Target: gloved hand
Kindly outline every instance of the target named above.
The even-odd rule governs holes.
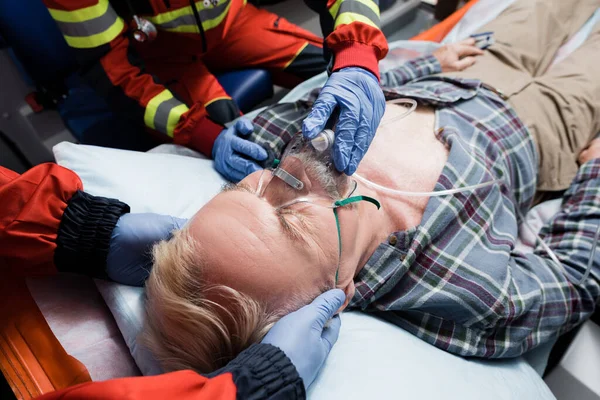
[[[120,283],[136,286],[142,286],[149,274],[152,266],[152,258],[151,251],[152,245],[161,240],[168,238],[173,230],[181,229],[187,220],[164,215],[148,213],[142,213],[134,214],[128,213],[121,216],[112,232],[107,259],[106,271],[110,279]]]
[[[341,323],[339,316],[334,316],[335,312],[342,306],[345,300],[345,293],[339,289],[334,289],[320,295],[310,304],[284,317],[275,324],[261,342],[273,345],[281,349],[293,363],[304,383],[306,390],[312,384],[334,344],[338,339]],[[330,319],[331,323],[326,327],[324,326]]]
[[[248,135],[253,132],[253,127],[252,123],[249,119],[242,117],[235,124],[221,132],[215,141],[212,152],[216,170],[227,179],[234,182],[238,182],[254,171],[263,169],[252,160],[260,161],[265,160],[268,156],[266,150],[257,144],[249,141],[240,137]]]
[[[376,77],[370,72],[362,68],[356,67],[347,67],[333,73],[329,78],[314,104],[311,112],[303,123],[303,134],[308,139],[313,139],[322,131],[336,106],[340,106],[340,114],[335,131],[335,136],[333,148],[333,160],[338,171],[351,175],[355,172],[360,162],[367,151],[372,141],[385,110],[385,97]]]

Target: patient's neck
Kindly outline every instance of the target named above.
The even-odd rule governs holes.
[[[379,211],[373,204],[366,202],[358,203],[358,214],[357,249],[361,249],[357,259],[355,275],[359,273],[380,244],[386,241],[391,233],[406,230],[419,224],[428,199],[394,196],[372,188],[358,181],[357,190],[359,194],[377,199],[381,205]]]

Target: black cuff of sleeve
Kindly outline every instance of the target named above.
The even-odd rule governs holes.
[[[93,196],[79,190],[69,201],[60,224],[57,237],[57,248],[53,259],[58,271],[82,274],[102,278],[106,277],[105,268],[112,232],[120,216],[131,211],[128,205],[115,199]]]
[[[230,372],[236,385],[238,399],[306,399],[304,384],[295,367],[282,350],[269,344],[254,344],[240,354],[222,369],[215,374]]]

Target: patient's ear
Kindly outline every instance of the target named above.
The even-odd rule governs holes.
[[[337,313],[339,313],[343,311],[348,305],[354,295],[355,291],[355,285],[353,280],[351,280],[346,287],[339,289],[342,289],[346,295],[346,299],[344,303],[340,308]]]

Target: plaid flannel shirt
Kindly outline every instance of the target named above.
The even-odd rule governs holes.
[[[591,316],[600,293],[600,251],[589,278],[581,284],[575,284],[585,271],[597,225],[600,221],[600,158],[582,166],[565,195],[561,211],[542,229],[541,236],[555,253],[562,265],[556,265],[539,245],[531,255],[515,250],[519,220],[516,206],[524,214],[529,209],[536,188],[537,152],[531,136],[510,106],[491,88],[476,80],[456,79],[434,75],[442,71],[434,56],[425,56],[410,61],[400,67],[382,75],[382,85],[387,99],[409,97],[435,108],[437,138],[449,147],[449,157],[434,190],[442,190],[472,185],[500,178],[504,183],[456,195],[430,198],[420,224],[406,231],[394,232],[377,249],[355,279],[356,291],[351,307],[375,313],[441,349],[464,356],[489,357],[514,357],[555,338]],[[312,93],[306,101],[278,106],[256,117],[255,141],[270,144],[273,151],[280,152],[293,133],[298,132],[311,101],[318,93]]]

